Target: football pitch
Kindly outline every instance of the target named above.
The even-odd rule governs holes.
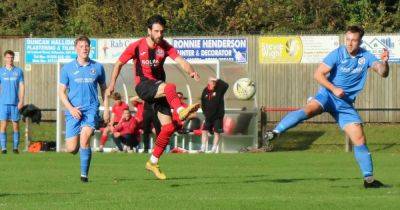
[[[144,165],[149,156],[142,154],[114,153],[110,154],[94,153],[89,183],[84,184],[79,181],[79,157],[63,153],[15,154],[0,155],[1,166],[0,177],[0,209],[340,209],[397,209],[400,205],[400,163],[399,143],[396,132],[377,132],[373,129],[395,131],[394,127],[381,126],[366,127],[367,135],[371,136],[371,150],[374,160],[375,176],[389,187],[380,189],[363,189],[360,174],[352,153],[345,153],[341,144],[331,146],[331,139],[340,138],[336,143],[343,143],[343,139],[339,132],[335,135],[337,127],[323,126],[323,133],[317,133],[322,130],[302,125],[281,138],[280,152],[252,154],[166,154],[159,164],[169,179],[162,181],[156,180],[153,175],[144,170]],[[299,148],[299,144],[308,146]],[[306,139],[313,139],[312,143]]]

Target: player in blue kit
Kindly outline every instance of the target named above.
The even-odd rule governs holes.
[[[66,148],[69,153],[76,154],[79,149],[80,154],[81,176],[81,182],[88,182],[88,174],[91,158],[90,138],[94,131],[98,120],[98,109],[99,105],[97,85],[99,85],[101,90],[101,95],[104,101],[104,95],[106,87],[104,66],[89,58],[90,46],[90,40],[85,36],[79,36],[75,41],[75,49],[77,53],[77,58],[71,62],[63,66],[60,75],[59,94],[62,102],[66,109],[65,113],[66,123]]]
[[[15,54],[12,50],[7,50],[4,54],[5,66],[0,69],[0,142],[2,150],[2,155],[7,153],[6,141],[7,142],[6,130],[7,126],[7,121],[11,121],[13,126],[13,152],[18,154],[18,148],[20,135],[19,130],[19,122],[20,117],[19,110],[23,107],[24,101],[25,88],[24,83],[24,78],[22,69],[14,66],[14,58]]]
[[[381,55],[381,62],[371,53],[360,47],[364,33],[363,27],[355,26],[349,26],[346,31],[345,38],[345,45],[339,47],[327,55],[314,73],[314,78],[321,86],[315,97],[302,109],[290,113],[285,116],[272,131],[266,131],[265,136],[266,142],[274,139],[279,135],[301,122],[324,112],[330,113],[338,123],[339,125],[350,138],[353,144],[354,154],[364,178],[364,188],[377,188],[385,186],[373,177],[373,168],[372,159],[366,143],[366,139],[364,135],[361,118],[353,106],[356,97],[363,88],[365,84],[369,68],[370,68],[384,78],[388,76],[389,72],[389,64],[388,66],[389,54],[385,48]]]

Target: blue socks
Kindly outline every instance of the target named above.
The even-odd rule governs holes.
[[[80,148],[80,159],[81,165],[80,163],[81,169],[81,176],[88,177],[88,175],[90,164],[92,152],[90,147],[88,148]]]
[[[0,141],[1,149],[3,150],[7,150],[6,144],[7,146],[7,137],[6,133],[0,133]],[[19,132],[14,132],[13,135],[13,149],[18,149],[19,144],[20,134]]]
[[[353,146],[354,151],[354,155],[359,165],[361,171],[364,177],[369,177],[373,175],[373,166],[372,159],[367,146],[364,143],[363,145],[357,146]]]
[[[282,133],[291,128],[294,127],[301,122],[309,118],[307,116],[303,109],[299,109],[301,110],[294,111],[287,114],[279,123],[274,130],[275,131],[279,133]]]
[[[2,133],[1,131],[0,136],[0,141],[1,149],[3,150],[7,150],[6,146],[7,140],[6,133]]]
[[[18,132],[14,132],[13,135],[13,148],[14,150],[18,149],[19,142],[20,138],[20,133]]]

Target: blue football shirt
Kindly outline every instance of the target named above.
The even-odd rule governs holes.
[[[17,105],[19,101],[18,92],[19,94],[19,84],[24,82],[24,78],[22,69],[14,66],[11,70],[7,70],[7,68],[5,67],[0,68],[0,104]]]
[[[328,79],[333,85],[344,90],[345,94],[344,100],[350,100],[351,104],[355,100],[360,91],[362,90],[365,85],[366,80],[368,73],[368,69],[378,60],[373,54],[366,50],[362,48],[360,48],[356,56],[352,56],[347,52],[346,47],[342,45],[327,55],[323,60],[324,64],[331,68],[330,75],[329,73]]]
[[[68,98],[73,107],[79,107],[81,111],[92,110],[97,110],[99,106],[98,93],[97,85],[100,84],[100,85],[105,84],[105,73],[103,65],[93,60],[89,60],[88,65],[82,66],[75,60],[66,64],[62,67],[60,75],[60,83],[67,87],[68,94]]]

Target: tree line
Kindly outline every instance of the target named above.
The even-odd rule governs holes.
[[[83,34],[94,37],[124,37],[141,36],[146,33],[146,19],[154,14],[163,15],[167,20],[167,35],[171,36],[190,35],[236,35],[259,34],[325,34],[342,32],[348,25],[357,24],[363,26],[369,33],[398,32],[400,28],[400,4],[398,0],[375,1],[371,0],[198,0],[194,1],[190,0],[1,0],[0,5],[0,36],[63,37],[70,37],[79,34]]]

